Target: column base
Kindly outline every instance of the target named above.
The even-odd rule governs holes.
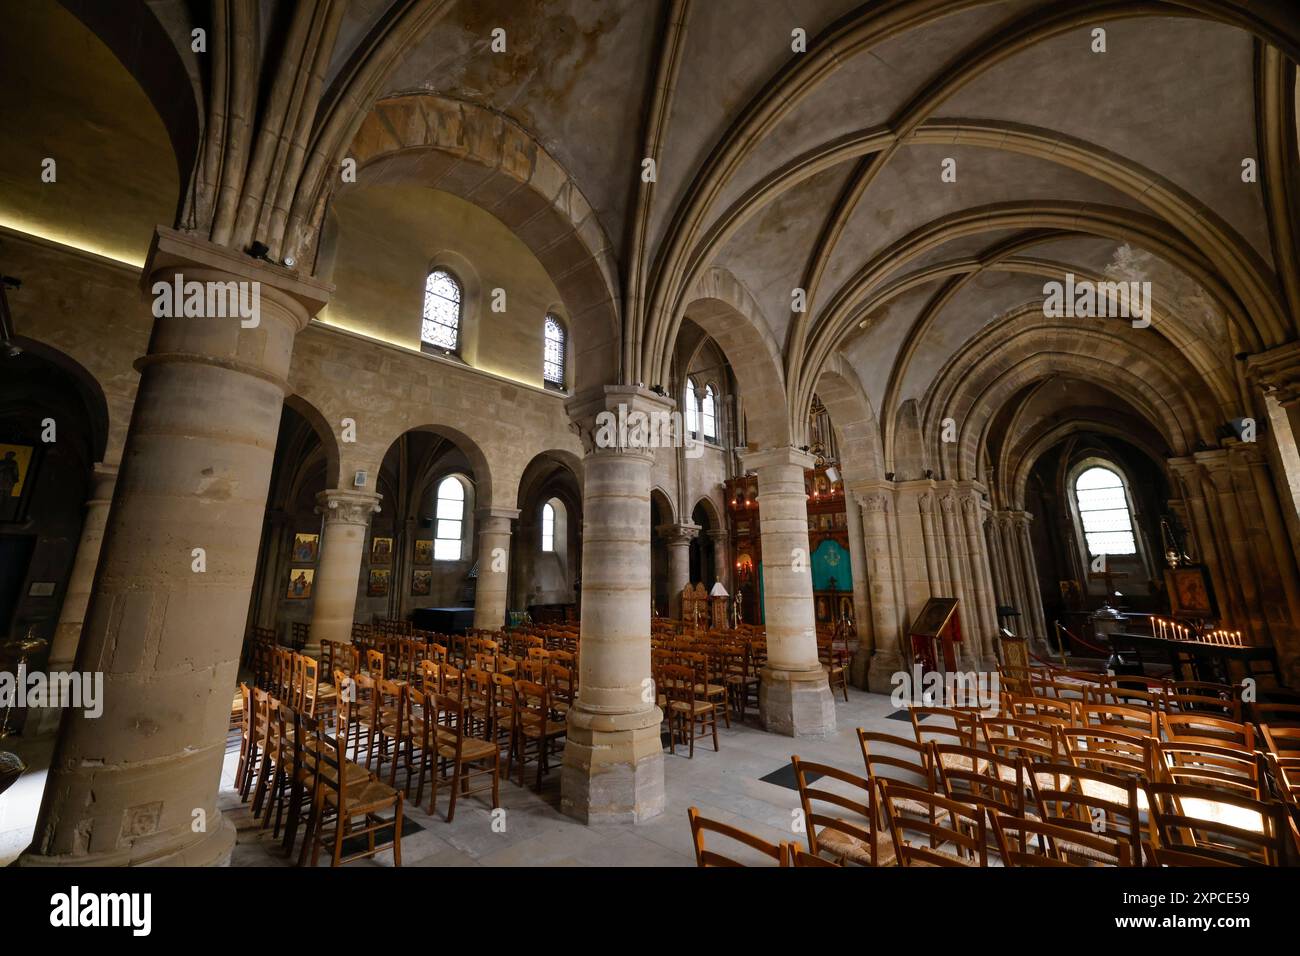
[[[665,809],[664,760],[660,731],[662,713],[658,707],[636,714],[604,715],[585,712],[576,703],[569,715],[562,771],[561,811],[588,824],[615,823],[638,823],[662,813]]]
[[[825,671],[819,667],[815,670],[793,671],[764,668],[760,671],[760,717],[766,731],[794,737],[810,737],[829,736],[836,731],[835,706]]]
[[[867,689],[874,693],[892,695],[896,685],[893,675],[903,672],[911,675],[911,662],[905,662],[901,654],[893,650],[877,650],[871,658],[867,675]]]
[[[103,853],[49,856],[27,851],[16,861],[16,865],[27,867],[112,867],[123,866],[220,867],[229,866],[236,840],[236,827],[225,815],[214,809],[217,819],[217,826],[197,839],[178,846],[159,848],[143,858],[132,858],[130,851],[116,851]]]

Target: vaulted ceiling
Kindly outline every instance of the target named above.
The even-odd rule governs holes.
[[[1119,368],[1158,354],[1172,378],[1196,393],[1168,453],[1214,439],[1216,425],[1252,409],[1238,356],[1295,339],[1300,290],[1295,243],[1296,81],[1300,12],[1289,0],[851,0],[321,0],[307,29],[319,48],[300,73],[285,72],[280,54],[299,21],[288,0],[218,0],[211,15],[182,0],[130,4],[134,27],[115,37],[83,0],[64,1],[133,71],[163,117],[181,175],[178,220],[203,229],[211,206],[214,238],[264,236],[280,253],[309,249],[335,186],[323,170],[385,135],[409,148],[414,113],[404,111],[401,130],[384,104],[425,97],[483,116],[504,118],[494,131],[465,118],[450,138],[472,156],[476,137],[514,137],[530,144],[500,159],[530,164],[516,184],[462,192],[502,218],[529,187],[573,215],[568,226],[600,268],[620,328],[599,379],[657,384],[670,376],[674,337],[704,282],[724,273],[744,291],[733,304],[745,338],[775,347],[733,347],[733,366],[762,354],[757,377],[782,380],[793,442],[824,370],[856,376],[863,401],[881,424],[884,467],[894,471],[893,429],[899,407],[914,401],[926,422],[956,393],[944,381],[983,368],[970,351],[996,346],[993,364],[1034,363],[1036,381],[1087,374],[1089,356]],[[221,175],[205,175],[219,118],[209,61],[190,47],[196,25],[238,68],[240,44],[256,89],[249,129],[264,128],[278,84],[303,76],[302,172],[260,216],[230,213],[222,230]],[[1146,330],[1117,319],[1043,321],[1043,283],[1071,272],[1082,278],[1151,281],[1155,323]],[[136,199],[144,242],[158,215],[125,173],[114,201]],[[549,237],[533,245],[544,265],[563,275],[581,270],[545,255],[564,241]],[[987,395],[1022,403],[1035,393],[991,379]],[[138,118],[121,117],[113,140],[144,143]],[[565,187],[538,185],[539,156],[554,166]],[[163,81],[173,100],[195,98],[188,122],[160,94]],[[157,37],[171,37],[167,69],[140,63],[163,56]],[[1117,386],[1116,405],[1130,415],[1137,399]],[[59,137],[49,120],[28,117],[41,136]],[[1146,415],[1154,434],[1171,435],[1171,424]],[[792,310],[793,291],[802,290],[807,310]],[[1259,175],[1244,182],[1243,163],[1255,163]],[[1053,364],[1054,341],[1069,358]]]

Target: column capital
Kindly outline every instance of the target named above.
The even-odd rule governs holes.
[[[669,545],[679,545],[688,544],[699,535],[702,527],[692,524],[681,524],[671,523],[662,525],[656,527],[656,532],[666,539]]]
[[[118,474],[118,465],[99,462],[92,467],[91,483],[92,487],[91,494],[86,503],[88,505],[106,505],[111,503]]]
[[[685,442],[685,433],[675,412],[675,402],[670,398],[636,386],[607,385],[587,390],[565,403],[565,409],[570,419],[570,428],[581,440],[586,455],[605,454],[635,455],[652,461],[657,447],[672,447]]]
[[[512,521],[519,518],[521,511],[517,509],[488,507],[476,509],[475,516],[478,521],[483,522],[489,519],[501,519]]]
[[[775,448],[756,450],[746,450],[741,452],[741,460],[746,469],[757,471],[775,466],[797,466],[807,470],[816,464],[816,457],[792,446],[783,446]]]
[[[317,494],[316,498],[317,504],[316,513],[324,515],[327,523],[362,525],[368,525],[371,515],[381,511],[381,494],[339,489],[328,489]]]
[[[1300,403],[1300,341],[1288,343],[1248,357],[1245,364],[1248,377],[1265,390],[1273,393],[1275,397],[1284,407]]]
[[[158,226],[155,231],[141,276],[141,288],[149,295],[155,282],[169,280],[178,272],[197,279],[206,274],[237,280],[242,279],[259,283],[264,294],[268,291],[297,307],[292,310],[301,316],[299,331],[327,304],[334,290],[333,285],[316,279],[305,278],[292,270],[254,258],[236,249],[216,244],[200,236]]]
[[[724,528],[719,529],[710,529],[704,532],[708,537],[715,541],[724,541],[729,540],[729,532]]]

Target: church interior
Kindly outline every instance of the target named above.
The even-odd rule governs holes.
[[[749,866],[800,867],[1288,867],[1300,859],[1300,6],[1273,0],[2,0],[0,59],[0,864],[48,872],[70,867]]]

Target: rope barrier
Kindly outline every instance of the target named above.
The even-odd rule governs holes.
[[[1069,637],[1074,641],[1088,649],[1105,654],[1110,654],[1110,649],[1096,645],[1082,639],[1075,635],[1057,621],[1056,626]]]

